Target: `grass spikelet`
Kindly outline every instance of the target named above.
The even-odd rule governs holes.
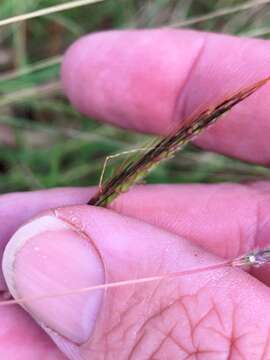
[[[105,207],[111,203],[118,195],[129,190],[132,186],[142,179],[160,163],[173,157],[177,151],[211,125],[215,123],[217,119],[230,110],[236,105],[251,95],[269,81],[270,76],[235,93],[218,104],[185,121],[179,129],[172,133],[160,139],[150,148],[136,158],[129,159],[125,164],[113,174],[90,200],[87,204],[92,205]]]

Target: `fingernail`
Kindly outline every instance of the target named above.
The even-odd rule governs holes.
[[[11,239],[5,250],[3,260],[3,273],[10,291],[15,299],[22,298],[30,298],[64,292],[71,289],[77,289],[99,284],[104,282],[104,267],[101,259],[91,240],[65,222],[52,215],[45,215],[20,228]],[[87,341],[93,332],[101,305],[103,293],[99,291],[94,292],[75,294],[30,301],[26,302],[25,308],[44,329],[48,328],[76,344],[81,344]]]

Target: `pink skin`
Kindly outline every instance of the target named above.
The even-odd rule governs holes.
[[[269,245],[270,184],[266,183],[248,185],[182,185],[140,186],[122,196],[113,204],[113,211],[78,205],[86,202],[94,189],[57,189],[40,192],[9,194],[1,196],[0,211],[1,223],[0,246],[2,250],[12,234],[21,224],[49,208],[57,208],[57,217],[84,230],[86,236],[94,243],[108,272],[108,281],[130,279],[183,269],[200,263],[209,264],[217,260],[210,253],[229,259],[253,248]],[[190,113],[203,103],[214,98],[221,99],[229,92],[267,75],[270,56],[269,42],[185,31],[165,31],[101,33],[84,38],[71,47],[66,56],[63,67],[63,81],[68,95],[73,103],[82,111],[118,125],[148,132],[163,133],[186,114]],[[105,352],[109,358],[154,359],[268,359],[270,355],[269,329],[270,325],[269,305],[270,301],[269,282],[269,268],[254,271],[253,277],[243,271],[223,269],[195,276],[136,287],[120,288],[107,294],[90,339],[83,344],[78,341],[70,344],[80,358],[104,358]],[[201,146],[256,162],[269,163],[268,85],[197,140]],[[0,335],[0,358],[16,358],[19,350],[21,359],[49,358],[62,360],[63,355],[25,311],[17,307],[0,308],[2,323]],[[17,263],[23,281],[23,273],[31,270],[22,259]],[[23,250],[30,264],[36,262],[35,258]],[[45,234],[38,239],[40,247],[49,235]],[[57,344],[62,350],[65,339]],[[58,234],[57,240],[61,241],[64,235]],[[71,208],[58,208],[73,204]],[[58,262],[66,260],[59,257]],[[71,358],[69,350],[65,353]]]

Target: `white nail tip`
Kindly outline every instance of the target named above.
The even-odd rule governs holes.
[[[3,256],[2,264],[2,268],[3,274],[10,292],[15,299],[17,297],[15,284],[14,283],[14,275],[13,277],[14,263],[17,252],[21,249],[28,240],[41,233],[45,231],[56,230],[68,229],[69,228],[68,224],[53,216],[49,215],[45,215],[30,222],[24,225],[16,231],[6,246]]]

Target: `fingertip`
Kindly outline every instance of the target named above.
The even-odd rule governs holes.
[[[221,101],[232,93],[269,75],[270,43],[265,40],[252,39],[184,30],[156,29],[155,30],[117,31],[109,31],[88,35],[77,41],[66,53],[62,69],[63,84],[67,95],[77,109],[88,116],[123,127],[139,131],[165,135],[185,118],[193,114],[196,109],[204,109]],[[231,111],[226,118],[201,135],[196,141],[199,146],[231,156],[238,157],[248,161],[269,164],[269,135],[270,127],[267,117],[269,105],[269,84]]]
[[[82,70],[80,65],[83,59],[83,51],[81,51],[82,46],[85,41],[85,36],[76,41],[70,46],[68,48],[65,53],[61,66],[61,73],[60,73],[64,91],[67,96],[71,102],[76,108],[80,109],[80,102],[81,98],[77,95],[81,92],[78,91],[78,84],[76,80],[78,73]]]
[[[57,297],[49,299],[45,295],[55,294],[72,289],[76,289],[104,282],[104,271],[103,264],[98,252],[90,239],[83,235],[74,227],[58,218],[52,212],[41,215],[23,226],[15,233],[6,247],[3,259],[3,272],[10,291],[15,299],[30,299],[24,302],[24,307],[46,331],[53,338],[60,336],[75,344],[86,343],[94,330],[101,305],[103,295],[100,291],[90,295],[79,294],[64,298]],[[31,298],[45,297],[42,302],[32,301]]]
[[[61,68],[61,78],[65,92],[69,99],[77,109],[83,112],[86,108],[84,101],[89,95],[89,102],[91,99],[91,92],[86,91],[93,85],[91,78],[92,72],[97,70],[95,64],[98,60],[96,58],[100,53],[99,44],[102,44],[103,32],[88,35],[81,37],[70,46],[65,53]]]
[[[164,30],[114,31],[100,32],[83,37],[72,45],[68,50],[64,58],[62,69],[62,80],[67,95],[75,107],[83,113],[116,125],[145,132],[160,133],[165,133],[171,125],[173,118],[176,103],[179,93],[184,86],[193,65],[204,43],[204,36],[191,31],[180,31]]]

